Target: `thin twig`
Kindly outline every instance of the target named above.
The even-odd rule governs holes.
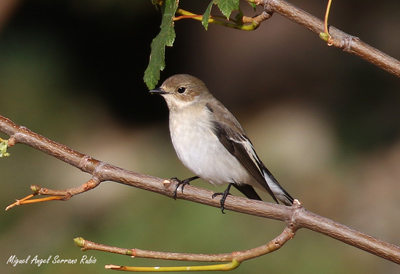
[[[84,184],[75,188],[68,189],[64,190],[54,190],[42,187],[35,185],[31,185],[31,189],[34,193],[25,197],[21,199],[17,199],[14,203],[6,207],[6,211],[13,207],[19,205],[29,204],[50,201],[59,200],[64,201],[68,200],[74,196],[90,190],[96,187],[101,183],[95,176]],[[37,195],[53,195],[49,197],[47,197],[34,199],[30,199]]]
[[[252,249],[228,253],[216,254],[198,254],[182,253],[164,252],[144,250],[135,248],[132,249],[109,246],[86,240],[80,237],[74,239],[75,244],[84,251],[90,250],[94,250],[119,254],[139,258],[145,258],[169,260],[191,261],[204,262],[226,262],[235,259],[240,262],[264,255],[275,251],[284,245],[288,241],[294,237],[295,232],[290,228],[286,227],[282,233],[266,244]]]
[[[243,16],[241,17],[241,21],[230,18],[228,21],[225,17],[215,16],[210,16],[208,23],[215,24],[231,28],[247,31],[252,31],[258,28],[262,22],[270,18],[273,15],[265,11],[264,11],[258,15],[253,17]],[[191,19],[199,21],[203,21],[203,15],[198,15],[182,9],[178,8],[177,13],[182,15],[174,18],[174,22],[182,19]]]
[[[325,15],[324,22],[324,32],[319,34],[321,39],[322,39],[327,42],[328,47],[333,45],[333,40],[330,34],[329,33],[329,28],[328,21],[332,0],[328,0],[328,2]]]
[[[283,246],[288,241],[294,237],[295,233],[291,228],[286,227],[281,234],[266,244],[252,249],[228,253],[216,254],[199,254],[179,253],[152,251],[137,249],[128,249],[109,246],[92,242],[79,237],[74,239],[75,244],[84,251],[89,250],[94,250],[119,254],[126,255],[136,258],[146,258],[168,260],[173,260],[197,262],[231,262],[231,264],[227,264],[206,266],[201,266],[201,270],[208,269],[211,267],[215,270],[231,270],[239,265],[243,261],[252,259],[256,257],[262,256],[277,250]],[[154,267],[132,267],[109,265],[105,268],[121,270],[142,271],[149,271],[154,269]],[[162,271],[180,271],[180,269],[193,271],[198,270],[198,266],[186,266],[184,267],[162,267],[156,268]]]

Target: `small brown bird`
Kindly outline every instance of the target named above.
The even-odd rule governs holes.
[[[169,125],[172,142],[176,152],[182,163],[197,175],[179,182],[183,189],[184,185],[199,177],[215,185],[229,184],[224,193],[216,193],[212,196],[221,195],[221,209],[224,210],[224,203],[232,185],[251,199],[262,200],[254,190],[253,186],[267,191],[276,202],[280,201],[284,204],[289,206],[293,204],[293,199],[281,186],[268,169],[264,165],[257,155],[251,142],[242,127],[234,116],[216,99],[212,95],[202,81],[190,75],[180,74],[169,77],[159,88],[149,91],[162,95],[166,101],[170,112],[169,117]]]

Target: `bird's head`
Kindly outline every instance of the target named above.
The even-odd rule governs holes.
[[[150,91],[150,93],[155,94],[159,94],[163,96],[166,101],[168,106],[170,110],[179,109],[208,99],[211,95],[208,90],[204,83],[199,79],[193,76],[186,74],[179,74],[170,77],[164,81],[160,87]]]

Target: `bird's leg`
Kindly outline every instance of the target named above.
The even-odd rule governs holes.
[[[173,194],[173,197],[176,201],[177,191],[178,189],[181,185],[181,190],[183,194],[184,186],[190,184],[190,182],[199,178],[198,176],[194,176],[183,180],[180,180],[176,177],[171,178],[171,180],[174,180],[178,182]]]
[[[231,186],[235,184],[231,183],[230,183],[225,191],[221,193],[214,193],[212,196],[212,198],[216,198],[215,197],[220,195],[222,196],[220,202],[221,207],[220,207],[223,214],[225,214],[224,209],[225,209],[224,206],[225,201],[228,195],[230,195],[229,191],[230,191]]]

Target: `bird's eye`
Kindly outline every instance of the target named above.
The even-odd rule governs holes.
[[[187,90],[186,89],[185,87],[179,87],[177,91],[178,91],[178,93],[182,94],[183,93]]]

